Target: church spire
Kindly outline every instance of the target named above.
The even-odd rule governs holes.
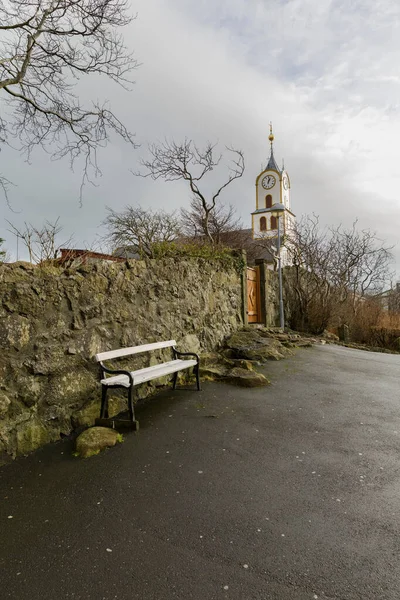
[[[273,150],[273,144],[274,138],[272,126],[272,122],[270,122],[270,134],[268,139],[269,139],[271,146],[271,153]]]
[[[270,157],[268,163],[266,167],[266,170],[271,169],[273,169],[279,172],[280,172],[280,170],[275,160],[273,150],[273,144],[274,138],[272,126],[272,122],[270,122],[270,134],[268,139],[269,139],[271,147],[270,152]]]

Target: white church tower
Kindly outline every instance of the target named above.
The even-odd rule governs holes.
[[[274,136],[272,130],[272,124],[270,124],[270,133],[269,137],[270,145],[270,157],[265,169],[259,174],[256,180],[256,209],[252,214],[252,235],[254,240],[267,239],[276,245],[271,238],[276,238],[278,234],[278,218],[280,219],[279,224],[282,243],[282,264],[288,264],[284,244],[285,237],[294,226],[295,220],[295,215],[291,212],[290,195],[290,180],[287,172],[284,168],[280,169],[276,162],[273,151]],[[275,210],[279,204],[280,211]],[[285,209],[282,211],[282,204]]]

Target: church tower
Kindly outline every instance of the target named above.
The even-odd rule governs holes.
[[[272,129],[272,124],[270,124],[270,133],[269,137],[270,145],[270,155],[269,160],[265,168],[258,176],[256,180],[256,209],[252,214],[252,235],[254,240],[262,238],[270,239],[278,236],[278,219],[279,217],[280,233],[284,244],[285,237],[294,226],[295,216],[291,211],[290,196],[290,180],[287,172],[284,168],[280,169],[277,164],[274,156],[273,147],[274,137]],[[280,207],[280,211],[275,210]]]

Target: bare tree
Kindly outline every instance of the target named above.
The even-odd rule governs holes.
[[[400,315],[400,283],[396,283],[395,287],[391,286],[390,290],[387,294],[387,307],[390,314],[395,315]]]
[[[259,237],[252,240],[250,250],[250,255],[257,259],[261,256],[268,260],[268,262],[273,264],[273,267],[275,271],[278,269],[279,260],[277,240],[277,237]],[[282,235],[281,242],[281,246],[283,246],[285,241],[285,236]]]
[[[107,208],[108,214],[103,223],[108,229],[108,235],[105,239],[110,242],[114,250],[122,248],[123,252],[131,252],[139,254],[141,258],[145,256],[152,258],[154,255],[153,249],[155,244],[172,242],[177,239],[180,233],[180,225],[179,220],[174,213],[171,214],[164,211],[158,211],[146,210],[140,207],[127,206],[122,212],[117,212],[110,208]]]
[[[287,316],[291,326],[295,329],[320,333],[327,327],[332,314],[334,297],[330,279],[331,275],[331,264],[330,260],[331,244],[326,231],[321,232],[318,218],[314,215],[303,218],[296,225],[286,243],[293,267],[285,270],[285,286],[286,306],[289,314]]]
[[[244,229],[241,220],[236,215],[235,208],[231,205],[226,206],[220,203],[216,203],[214,210],[210,212],[208,225],[214,244],[228,247],[237,250],[245,250],[248,263],[253,263],[260,255],[276,262],[276,248],[272,245],[276,243],[276,239],[270,240],[262,238],[258,239],[253,239],[251,231]],[[181,213],[182,233],[189,238],[196,238],[198,242],[210,241],[206,234],[205,223],[205,213],[201,199],[195,196],[192,199],[189,209],[181,209]]]
[[[236,211],[232,205],[224,206],[220,204],[216,204],[214,210],[210,213],[208,223],[209,231],[215,243],[219,245],[222,241],[222,234],[236,231],[242,228],[242,224],[239,218],[236,217]],[[181,221],[183,234],[189,237],[202,237],[207,236],[206,223],[206,213],[204,209],[203,203],[198,196],[194,196],[190,204],[190,209],[181,208]]]
[[[68,248],[72,240],[72,236],[66,240],[59,242],[57,239],[63,228],[59,223],[59,217],[53,223],[46,220],[40,229],[29,223],[24,222],[24,229],[19,229],[7,220],[10,227],[9,231],[21,239],[28,251],[29,258],[29,262],[39,264],[45,261],[57,258],[58,253],[61,248]]]
[[[357,230],[357,221],[348,230],[340,228],[331,229],[331,243],[332,279],[335,286],[340,292],[340,297],[342,301],[350,297],[353,307],[353,311],[356,312],[359,298],[363,298],[367,293],[374,294],[381,292],[391,279],[392,275],[391,265],[393,258],[391,251],[393,247],[386,246],[383,241],[378,238],[375,232],[368,230]]]
[[[306,217],[298,223],[288,239],[287,246],[293,267],[286,270],[286,295],[291,324],[294,328],[313,331],[320,334],[334,318],[349,320],[354,317],[367,296],[374,294],[382,290],[391,278],[390,265],[392,261],[391,248],[385,245],[374,232],[367,230],[358,230],[355,222],[349,230],[341,227],[320,229],[319,220],[315,215]],[[349,312],[350,306],[353,317]]]
[[[5,240],[1,238],[0,239],[0,263],[5,261],[7,257],[7,251],[2,248],[3,245]]]
[[[149,146],[150,158],[141,162],[146,173],[138,172],[134,174],[144,177],[150,177],[154,180],[161,179],[167,182],[181,180],[187,181],[192,194],[200,202],[202,209],[202,228],[206,236],[213,245],[215,241],[212,233],[211,218],[216,206],[217,201],[222,191],[235,180],[243,176],[245,167],[243,151],[229,147],[225,148],[232,156],[228,178],[207,201],[205,193],[199,189],[200,183],[206,175],[219,165],[222,159],[222,154],[216,154],[216,146],[208,142],[204,149],[200,149],[192,140],[186,139],[180,143],[166,141],[160,144],[153,144]]]
[[[92,74],[103,75],[124,86],[128,85],[130,72],[138,65],[125,46],[119,30],[132,21],[127,0],[6,0],[0,2],[0,29],[2,36],[0,43],[0,88],[3,107],[0,118],[0,142],[10,144],[12,139],[20,142],[20,150],[29,158],[34,146],[41,146],[55,158],[69,157],[72,166],[80,156],[83,160],[83,170],[82,185],[100,173],[97,164],[97,150],[106,144],[112,131],[134,146],[133,136],[106,105],[96,102],[90,107],[81,106],[76,88],[81,76]],[[7,179],[0,177],[0,186],[7,195]],[[8,112],[3,109],[6,104]]]

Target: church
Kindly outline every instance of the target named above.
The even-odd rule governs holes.
[[[274,155],[274,137],[271,123],[269,138],[270,146],[270,155],[266,166],[256,178],[255,210],[251,214],[251,229],[245,229],[238,232],[227,232],[221,236],[221,240],[229,246],[234,240],[232,233],[236,237],[235,242],[247,251],[249,265],[257,259],[264,259],[268,264],[268,268],[274,269],[276,264],[278,228],[281,242],[281,263],[283,267],[291,264],[285,244],[285,240],[295,226],[295,216],[291,210],[290,191],[290,178],[284,167],[279,168]]]
[[[281,170],[275,159],[273,145],[274,141],[274,137],[272,129],[272,124],[270,124],[270,133],[269,137],[270,147],[270,156],[267,164],[265,168],[256,178],[256,208],[252,215],[252,234],[253,240],[257,242],[266,242],[266,246],[272,247],[276,247],[276,240],[278,233],[278,227],[280,228],[281,244],[281,252],[282,266],[288,265],[288,261],[287,251],[284,245],[285,238],[294,227],[295,217],[291,210],[290,195],[290,181],[289,176],[283,165]]]

